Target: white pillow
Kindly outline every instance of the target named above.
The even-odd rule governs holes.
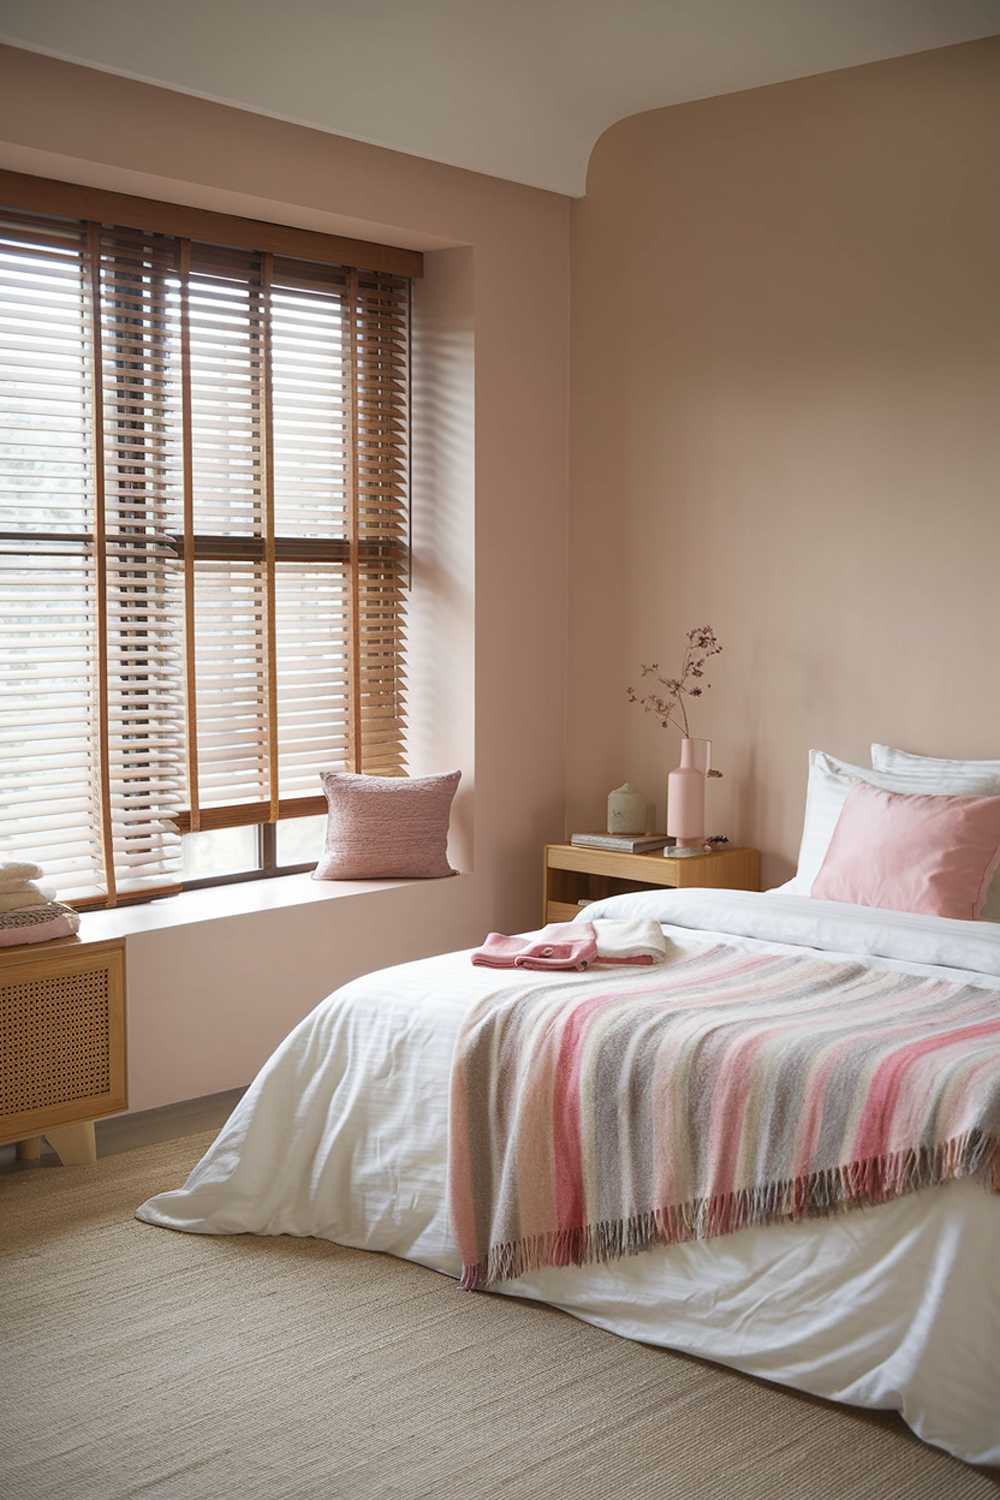
[[[927,782],[951,775],[956,772],[967,772],[971,774],[993,776],[1000,784],[1000,759],[970,760],[959,760],[935,758],[903,751],[889,746],[873,743],[871,747],[872,767],[878,771],[919,776]]]
[[[872,765],[879,773],[905,776],[919,782],[919,789],[930,794],[954,791],[967,792],[969,788],[964,778],[990,779],[988,790],[994,794],[1000,793],[1000,760],[955,760],[922,756],[880,744],[871,744]],[[1000,873],[993,880],[980,914],[980,920],[1000,922]],[[956,788],[952,783],[957,779],[962,779],[962,785]],[[974,790],[984,789],[978,786]]]
[[[821,751],[811,750],[809,758],[810,764],[803,830],[795,878],[779,889],[808,896],[821,866],[848,793],[856,783],[865,782],[889,791],[937,795],[990,794],[1000,791],[998,777],[987,772],[973,772],[960,762],[952,771],[936,773],[932,781],[923,773],[870,769],[849,764]],[[994,920],[987,913],[995,898],[992,888],[983,913],[984,918]]]

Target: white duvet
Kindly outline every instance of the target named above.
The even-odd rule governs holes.
[[[549,1270],[495,1287],[497,1294],[537,1298],[620,1335],[690,1352],[826,1398],[873,1408],[898,1409],[919,1437],[973,1463],[1000,1464],[1000,1198],[964,1180],[838,1217],[741,1231],[725,1238],[655,1249],[608,1266]],[[447,1108],[452,1051],[462,1017],[477,1000],[510,982],[505,973],[473,967],[465,952],[386,969],[350,983],[318,1006],[277,1049],[182,1189],[157,1195],[137,1210],[141,1220],[188,1232],[311,1235],[408,1258],[455,1277],[461,1271],[446,1204]],[[610,899],[587,908],[587,917],[654,917],[682,949],[724,938],[741,946],[865,956],[871,964],[977,982],[1000,993],[1000,925],[893,914],[790,895],[698,891],[650,892]],[[517,974],[517,983],[550,984],[553,976]]]

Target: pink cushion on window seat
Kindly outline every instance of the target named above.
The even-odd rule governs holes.
[[[322,880],[348,879],[439,878],[455,874],[446,857],[451,804],[462,773],[457,772],[422,778],[393,778],[337,772],[323,773],[321,778],[328,804],[326,845],[312,878]]]

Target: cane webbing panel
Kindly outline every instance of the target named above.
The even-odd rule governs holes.
[[[106,1093],[110,1090],[109,1011],[109,987],[107,970],[93,970],[71,975],[41,978],[0,987],[0,1051],[4,1064],[0,1079],[0,1114],[12,1114]]]
[[[82,954],[78,962],[45,958],[0,968],[0,1139],[11,1136],[29,1120],[37,1126],[108,1113],[125,1105],[121,961],[119,952],[95,957]]]

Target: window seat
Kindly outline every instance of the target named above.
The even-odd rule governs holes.
[[[314,881],[307,872],[268,879],[238,882],[191,891],[141,904],[82,914],[79,939],[84,942],[98,942],[241,915],[250,915],[283,908],[303,906],[351,897],[374,898],[385,892],[411,886],[426,886],[441,883],[433,880]],[[451,881],[459,881],[467,877],[457,875],[446,878]]]

